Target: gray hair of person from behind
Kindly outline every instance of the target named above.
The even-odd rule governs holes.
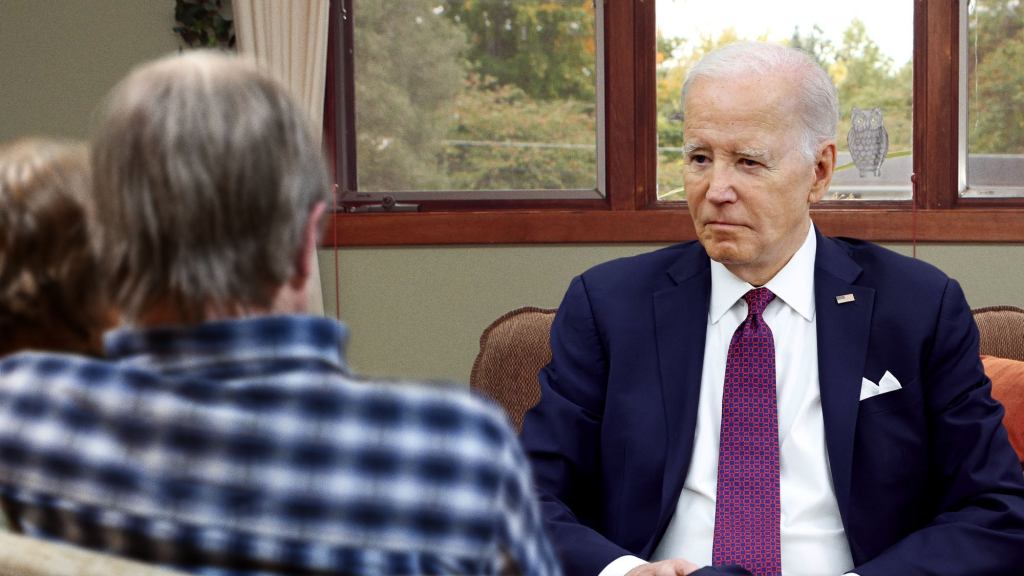
[[[95,242],[103,257],[104,273],[112,297],[125,319],[132,322],[153,305],[173,305],[184,322],[203,321],[212,313],[236,313],[270,306],[278,289],[291,278],[311,208],[330,199],[328,179],[321,150],[312,137],[307,117],[283,87],[245,60],[221,53],[196,51],[162,58],[133,70],[108,96],[92,147],[92,166],[98,224]]]
[[[751,75],[769,75],[792,79],[796,83],[799,113],[804,127],[804,155],[810,160],[814,158],[817,152],[816,148],[827,141],[835,139],[839,115],[839,105],[837,91],[830,77],[812,57],[803,51],[778,44],[763,42],[737,42],[711,51],[689,70],[683,85],[681,97],[685,107],[686,97],[694,81],[701,78],[722,80]]]

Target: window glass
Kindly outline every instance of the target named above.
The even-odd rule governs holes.
[[[354,0],[355,165],[358,191],[591,190],[596,196],[599,185],[597,70],[597,21],[593,0]]]
[[[837,133],[838,165],[827,200],[905,200],[911,198],[913,83],[913,0],[862,0],[858,2],[829,3],[827,11],[816,0],[777,0],[773,2],[751,2],[747,0],[718,0],[712,4],[695,0],[656,0],[657,38],[657,83],[658,191],[659,200],[683,200],[683,123],[679,95],[687,69],[710,49],[739,40],[768,40],[796,46],[808,51],[830,75],[838,87],[841,117]]]
[[[1024,197],[1024,78],[1024,3],[1019,0],[972,0],[968,3],[967,16],[966,68],[967,72],[967,189],[961,195],[977,197]]]

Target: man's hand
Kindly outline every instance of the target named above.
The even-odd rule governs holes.
[[[626,576],[688,576],[701,567],[684,559],[671,559],[652,563],[641,565],[628,572]]]

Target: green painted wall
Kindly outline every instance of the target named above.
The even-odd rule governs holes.
[[[177,37],[172,33],[174,5],[172,0],[0,0],[0,142],[27,135],[85,138],[90,130],[94,110],[110,88],[136,64],[177,50]]]
[[[351,327],[350,359],[355,369],[377,375],[425,376],[467,381],[482,330],[494,319],[513,308],[528,305],[556,308],[572,276],[599,262],[657,248],[649,245],[587,246],[549,246],[368,248],[338,250],[341,316]],[[935,264],[960,281],[972,307],[1000,304],[1011,304],[1024,307],[1024,245],[918,245],[917,257]],[[334,251],[325,250],[320,253],[327,313],[335,314]],[[892,248],[909,255],[910,245],[897,245]]]
[[[343,249],[336,253],[339,261],[341,316],[352,326],[351,360],[356,369],[370,373],[467,380],[482,329],[505,311],[524,305],[556,307],[571,277],[601,261],[653,249],[654,245],[587,246],[436,247]],[[169,0],[0,0],[0,141],[33,134],[84,138],[90,130],[93,111],[104,94],[134,65],[178,49],[173,32],[173,3]],[[918,247],[918,256],[941,267],[962,282],[972,307],[1001,303],[1024,305],[1024,245],[934,245]],[[324,249],[320,254],[327,311],[335,313],[334,251]]]

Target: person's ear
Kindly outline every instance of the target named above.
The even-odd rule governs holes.
[[[818,151],[814,159],[814,179],[810,191],[808,200],[810,204],[820,201],[828,191],[836,167],[837,155],[836,143],[829,141],[819,146]]]
[[[293,268],[294,272],[288,283],[294,289],[302,289],[308,281],[312,273],[314,258],[316,258],[316,251],[321,221],[324,217],[326,210],[326,203],[322,201],[316,203],[311,209],[302,233],[302,239],[294,258]]]

